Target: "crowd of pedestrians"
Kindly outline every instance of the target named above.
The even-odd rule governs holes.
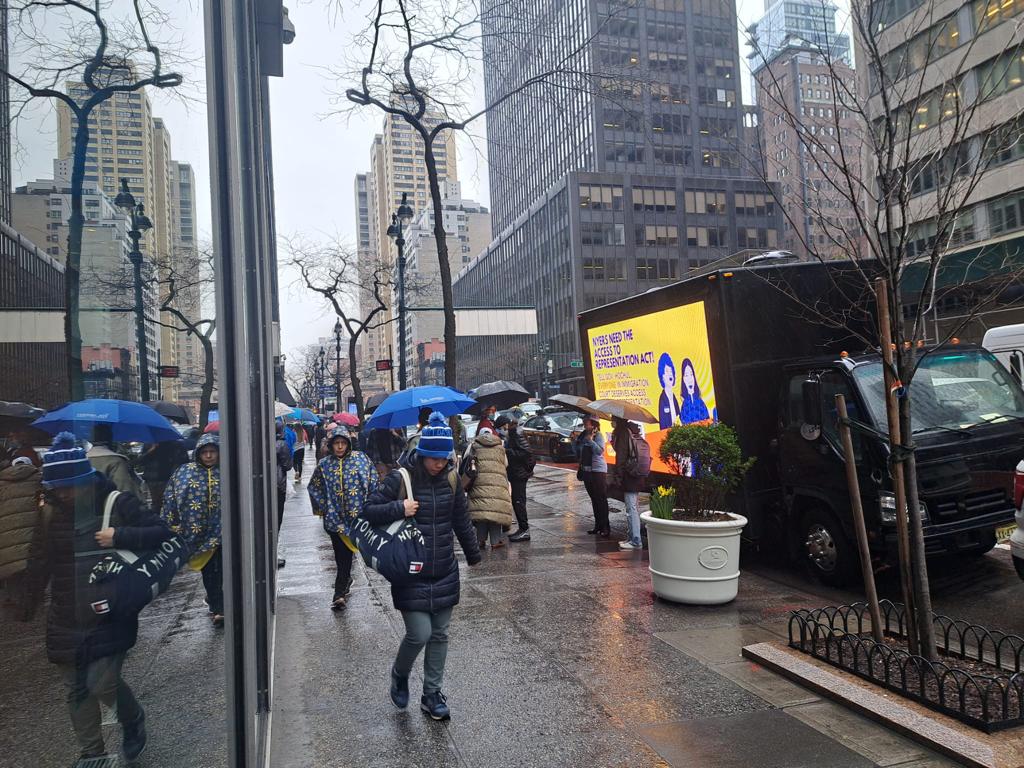
[[[47,450],[35,450],[27,433],[11,432],[0,460],[0,579],[17,618],[29,621],[49,584],[46,647],[48,658],[60,668],[82,761],[106,754],[99,704],[115,705],[122,732],[121,752],[127,761],[139,757],[146,744],[145,713],[121,675],[126,657],[137,640],[138,613],[150,597],[128,610],[111,597],[92,595],[80,585],[110,571],[111,551],[147,552],[169,541],[179,542],[188,568],[200,573],[212,626],[225,625],[221,515],[220,446],[217,431],[144,445],[140,452],[126,452],[107,423],[94,424],[86,441],[62,432]],[[351,594],[353,555],[359,552],[351,534],[358,519],[378,528],[413,518],[425,542],[417,580],[409,584],[392,584],[392,600],[407,629],[390,670],[389,697],[401,709],[409,703],[409,675],[420,653],[425,657],[421,709],[435,720],[451,716],[442,688],[452,612],[459,601],[460,579],[454,546],[457,539],[470,567],[481,562],[481,551],[531,539],[526,490],[536,462],[514,413],[484,408],[473,440],[467,440],[463,420],[423,408],[413,429],[351,429],[342,424],[276,423],[274,449],[276,468],[276,519],[281,530],[290,479],[301,488],[306,449],[316,456],[306,493],[331,543],[336,567],[330,609],[343,611]],[[595,523],[591,533],[609,537],[607,465],[603,438],[596,420],[588,419],[576,443],[580,476],[592,501]],[[619,545],[626,550],[641,547],[637,500],[644,464],[637,425],[618,420],[611,437],[618,460],[616,469],[627,507],[630,537]]]

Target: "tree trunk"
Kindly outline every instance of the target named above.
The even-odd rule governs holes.
[[[213,346],[210,338],[201,334],[197,335],[202,345],[204,353],[204,379],[201,392],[200,414],[198,420],[201,434],[205,429],[208,423],[208,416],[212,400],[212,396],[215,380],[215,358]]]
[[[67,261],[65,267],[65,322],[66,358],[69,399],[74,402],[84,399],[84,381],[82,361],[82,343],[80,321],[80,276],[84,222],[83,207],[83,190],[85,166],[89,141],[88,112],[77,115],[77,129],[75,134],[71,183],[71,213],[68,223]]]
[[[915,595],[916,617],[921,656],[933,661],[937,660],[936,641],[933,621],[929,579],[927,569],[916,465],[916,455],[913,441],[910,390],[899,402],[901,433],[903,442],[910,450],[904,465],[904,473],[910,530],[911,573]],[[913,354],[905,357],[900,368],[901,379],[905,384],[913,374]]]
[[[350,368],[350,378],[357,407],[357,415],[362,423],[364,416],[364,411],[365,405],[362,394],[361,383],[357,368],[357,336],[350,334],[348,349],[348,360]]]
[[[438,254],[438,262],[442,293],[444,320],[445,366],[445,386],[456,387],[456,328],[451,269],[449,264],[447,243],[443,220],[443,210],[437,166],[429,134],[423,135],[425,145],[424,158],[427,169],[434,220],[433,232]]]

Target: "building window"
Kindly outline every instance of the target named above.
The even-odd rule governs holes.
[[[655,103],[663,103],[684,104],[689,104],[689,86],[670,83],[652,83],[650,86],[650,93],[651,101]]]
[[[1024,0],[974,0],[974,12],[977,29],[979,33],[1019,14],[1024,10]]]
[[[988,203],[988,212],[992,233],[997,234],[1011,231],[1021,228],[1024,223],[1024,193],[1018,193]]]
[[[737,215],[756,216],[774,216],[774,201],[771,195],[763,193],[737,193],[735,196],[735,206]]]
[[[724,247],[727,242],[727,229],[724,227],[711,227],[687,226],[687,245],[691,247]]]
[[[584,185],[579,185],[580,204],[581,208],[588,208],[594,210],[622,210],[623,187],[618,186]]]
[[[744,227],[737,227],[737,247],[741,249],[745,248],[754,249],[773,248],[777,246],[776,230],[768,228]]]
[[[692,166],[692,150],[688,148],[658,147],[653,147],[653,155],[655,163],[664,165],[685,166]]]
[[[673,246],[678,245],[678,228],[673,225],[637,225],[635,229],[635,245],[642,246],[654,247],[661,246]]]
[[[634,210],[641,211],[666,212],[676,210],[676,194],[674,189],[648,188],[634,187],[632,191],[633,206]]]
[[[722,192],[694,191],[686,191],[684,195],[685,209],[688,214],[701,214],[722,215],[726,214],[726,194]]]
[[[1005,53],[990,60],[978,68],[978,86],[981,99],[990,99],[1021,86],[1024,81],[1024,55],[1018,45]]]
[[[625,244],[624,237],[624,225],[620,223],[588,222],[581,222],[581,245],[608,246],[620,246]]]

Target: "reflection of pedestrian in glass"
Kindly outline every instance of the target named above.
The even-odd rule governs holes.
[[[694,367],[690,359],[686,357],[682,364],[682,385],[681,392],[683,399],[681,421],[685,424],[708,420],[710,416],[706,405],[702,399],[700,389],[696,377]]]
[[[664,352],[659,358],[658,367],[658,376],[664,390],[659,398],[659,428],[666,429],[679,421],[680,405],[673,392],[676,381],[675,367],[669,354]]]
[[[82,568],[102,560],[104,550],[120,548],[136,551],[152,550],[170,536],[166,526],[132,494],[119,492],[110,503],[109,527],[102,527],[109,496],[117,490],[113,483],[93,469],[84,452],[71,433],[60,433],[44,457],[42,480],[49,512],[38,560],[33,567],[37,592],[49,582],[51,598],[46,623],[46,647],[49,660],[58,665],[66,686],[70,717],[82,754],[76,765],[106,755],[100,702],[114,708],[123,734],[122,755],[132,765],[146,747],[145,713],[121,673],[128,651],[137,643],[138,613],[113,614],[105,601],[86,603],[81,587],[85,585]]]

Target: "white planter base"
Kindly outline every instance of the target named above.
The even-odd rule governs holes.
[[[740,535],[747,522],[747,518],[729,513],[733,520],[717,522],[693,522],[657,519],[649,511],[641,514],[641,519],[648,531],[650,570],[654,593],[665,600],[691,604],[723,604],[734,600],[738,592]]]

